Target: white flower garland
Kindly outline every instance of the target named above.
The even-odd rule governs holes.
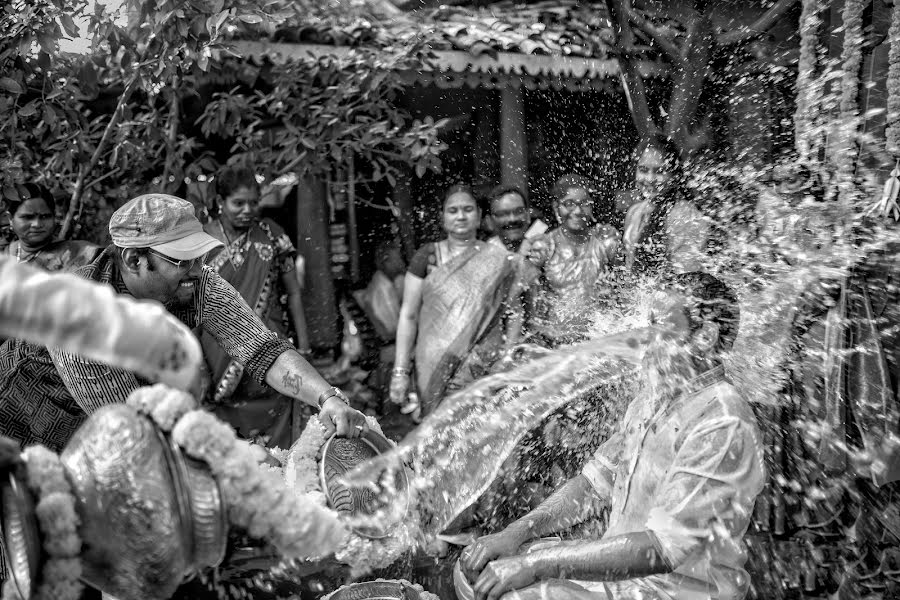
[[[37,499],[35,511],[43,550],[47,557],[43,565],[36,592],[30,597],[35,600],[79,600],[84,587],[80,580],[82,569],[80,557],[81,540],[78,534],[79,519],[75,510],[75,499],[58,454],[42,446],[34,446],[26,449],[23,454],[27,475],[27,486]],[[5,583],[3,591],[4,600],[20,599],[18,591],[11,579]]]
[[[336,559],[351,567],[352,576],[357,577],[388,566],[415,544],[414,527],[415,519],[408,516],[387,537],[380,539],[373,539],[351,532],[335,553]],[[305,496],[309,501],[318,503],[322,506],[327,506],[327,499],[321,488],[317,458],[318,453],[327,440],[325,429],[314,415],[292,448],[284,464],[284,478],[286,483],[296,494]],[[369,428],[381,434],[381,428],[373,417],[367,417]]]
[[[895,0],[892,9],[892,19],[888,37],[890,41],[888,79],[887,77],[887,126],[886,130],[887,150],[896,159],[900,159],[900,1]]]
[[[795,130],[795,143],[802,161],[806,162],[811,159],[813,152],[813,126],[816,112],[815,107],[818,101],[818,96],[821,92],[821,82],[816,81],[817,56],[819,41],[819,30],[822,24],[820,0],[803,0],[800,21],[800,54],[796,84],[797,98],[794,118]]]
[[[287,559],[317,557],[333,552],[348,534],[333,512],[319,506],[304,497],[293,494],[286,487],[279,471],[274,471],[259,464],[258,457],[249,443],[238,439],[233,429],[208,412],[194,409],[194,401],[189,395],[162,385],[136,390],[128,399],[128,404],[152,418],[163,430],[170,431],[175,442],[190,456],[206,463],[220,485],[228,510],[229,523],[247,531],[250,536],[268,541]]]
[[[855,183],[855,172],[858,155],[859,142],[858,138],[859,112],[858,102],[864,42],[862,17],[866,2],[862,0],[845,0],[842,16],[844,32],[844,39],[841,57],[842,71],[840,109],[839,115],[840,145],[837,149],[837,180],[839,197],[845,208],[853,206],[859,191]]]

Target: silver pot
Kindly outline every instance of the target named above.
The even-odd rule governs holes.
[[[83,578],[87,583],[120,600],[167,599],[181,583],[205,568],[218,565],[224,557],[227,538],[226,506],[218,486],[205,464],[184,456],[177,445],[149,419],[128,406],[119,404],[105,407],[93,414],[69,441],[60,457],[72,487],[81,524]],[[17,506],[9,523],[4,513],[4,531],[9,558],[17,567],[13,573],[21,591],[34,590],[40,567],[33,559],[34,520],[28,516],[33,512],[33,500],[21,484],[4,489],[3,501]]]

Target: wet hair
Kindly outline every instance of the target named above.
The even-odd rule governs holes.
[[[530,206],[527,197],[519,187],[512,185],[498,185],[492,189],[488,195],[488,209],[492,207],[493,202],[508,194],[515,194],[522,198],[524,205],[526,209]]]
[[[740,311],[737,297],[731,288],[719,279],[707,273],[696,271],[671,276],[664,283],[664,288],[684,294],[693,305],[687,307],[688,317],[692,332],[700,329],[704,323],[709,321],[717,324],[719,328],[718,339],[714,349],[717,353],[727,351],[732,348],[737,335],[740,321]]]
[[[242,188],[247,188],[259,191],[259,185],[256,179],[255,172],[250,168],[243,166],[235,166],[224,169],[215,179],[217,195],[224,201],[229,196],[233,194]]]
[[[12,218],[25,201],[37,198],[43,199],[52,214],[53,213],[55,218],[56,204],[55,199],[49,189],[42,185],[31,183],[18,186],[20,190],[24,189],[27,193],[27,197],[20,194],[20,199],[17,201],[6,199],[7,210]]]
[[[475,202],[476,205],[480,210],[481,206],[478,197],[471,186],[467,184],[455,184],[447,188],[443,197],[442,204],[442,211],[445,207],[447,202],[452,195],[460,193],[468,194]]]
[[[563,199],[570,189],[580,188],[584,190],[592,200],[594,197],[595,187],[594,182],[587,178],[576,174],[566,174],[559,178],[555,183],[551,189],[551,194],[555,201],[557,202]]]

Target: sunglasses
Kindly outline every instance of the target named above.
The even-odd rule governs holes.
[[[150,253],[171,264],[180,269],[187,271],[191,270],[200,262],[202,262],[203,257],[199,257],[192,259],[186,259],[180,260],[174,259],[152,249],[148,249],[149,253]]]

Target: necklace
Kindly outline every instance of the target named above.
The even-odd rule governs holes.
[[[41,248],[38,249],[30,253],[26,254],[23,261],[22,254],[22,246],[21,241],[19,241],[16,248],[16,262],[19,263],[25,262],[26,263],[30,262],[41,252]]]

